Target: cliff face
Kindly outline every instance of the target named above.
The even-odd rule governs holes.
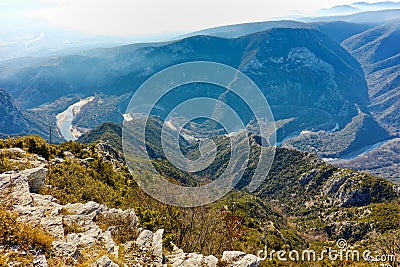
[[[26,134],[30,132],[29,125],[20,109],[17,107],[12,98],[5,90],[0,88],[0,133],[7,134],[21,134],[25,133]]]

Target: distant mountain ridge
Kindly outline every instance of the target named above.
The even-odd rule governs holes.
[[[94,50],[82,55],[35,59],[29,58],[12,61],[0,62],[0,85],[11,88],[10,92],[21,106],[30,109],[55,101],[61,97],[74,95],[82,98],[96,94],[103,94],[102,101],[95,101],[96,104],[86,106],[84,111],[76,117],[77,127],[92,128],[111,119],[116,122],[122,122],[122,113],[129,97],[121,97],[135,90],[142,82],[161,69],[179,63],[191,61],[215,61],[237,68],[254,80],[268,100],[277,120],[295,119],[285,132],[288,134],[294,131],[309,129],[317,130],[333,128],[337,122],[344,127],[357,113],[357,106],[364,110],[368,102],[367,88],[360,65],[346,50],[313,27],[301,28],[274,28],[264,31],[250,34],[237,38],[225,38],[206,36],[193,36],[178,41],[159,44],[125,46],[106,50]],[[203,95],[213,94],[210,88],[201,89]],[[186,94],[176,95],[176,101],[186,98]],[[315,117],[303,118],[304,114],[314,114]],[[106,106],[110,107],[109,112],[102,112]],[[117,110],[111,107],[120,106]]]
[[[323,155],[339,156],[357,151],[381,141],[391,138],[399,134],[398,90],[399,48],[393,44],[399,41],[398,21],[400,17],[400,9],[394,9],[398,3],[389,2],[372,5],[365,3],[353,4],[364,11],[349,15],[300,18],[296,21],[272,21],[223,26],[193,33],[184,38],[167,42],[125,45],[120,47],[88,50],[78,54],[40,58],[24,58],[0,62],[0,85],[8,91],[23,110],[24,116],[36,128],[41,128],[41,136],[48,136],[48,130],[43,129],[43,125],[55,126],[54,116],[67,108],[74,99],[94,96],[94,100],[73,118],[73,125],[84,132],[108,121],[122,123],[124,111],[134,90],[144,81],[159,70],[180,63],[199,60],[220,62],[238,69],[255,81],[268,100],[276,120],[278,141],[295,142],[297,148]],[[188,90],[174,96],[174,100],[178,102],[186,99],[191,91],[198,93],[193,96],[215,96],[216,91],[206,86],[197,86],[192,90]],[[309,138],[300,134],[304,131],[316,133]],[[363,12],[379,8],[384,10]],[[163,103],[164,107],[175,104]],[[338,149],[338,143],[344,145]]]
[[[365,11],[349,15],[338,15],[326,16],[308,17],[300,18],[297,20],[304,22],[328,22],[339,21],[357,23],[369,23],[377,25],[394,20],[398,19],[400,11],[400,7],[394,9],[388,9],[373,11]]]
[[[374,116],[394,134],[400,134],[400,81],[399,77],[400,73],[400,47],[394,44],[400,43],[400,21],[396,21],[373,28],[349,38],[343,42],[343,46],[349,50],[361,63],[365,72],[369,87],[369,93],[371,101],[370,109]]]
[[[297,29],[301,28],[308,29],[313,29],[312,25],[305,23],[292,20],[281,20],[279,21],[251,22],[251,23],[236,24],[217,27],[203,30],[197,31],[178,37],[179,38],[185,38],[194,36],[199,35],[204,35],[220,37],[225,38],[237,38],[246,35],[267,30],[274,28],[290,28]]]
[[[340,5],[329,8],[325,8],[318,11],[314,13],[314,15],[319,16],[331,16],[344,15],[348,15],[369,11],[376,11],[392,9],[399,9],[400,7],[400,2],[395,2],[387,1],[385,2],[380,2],[372,3],[360,2],[354,3],[347,5]]]
[[[329,16],[333,14],[338,15],[342,15],[353,14],[362,11],[362,9],[355,7],[351,5],[338,5],[340,6],[335,6],[331,8],[326,8],[318,10],[315,14],[322,16]]]

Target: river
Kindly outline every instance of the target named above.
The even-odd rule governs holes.
[[[75,127],[72,123],[76,115],[78,115],[82,107],[87,104],[94,100],[94,97],[92,96],[75,103],[71,105],[64,111],[56,115],[57,122],[57,126],[63,138],[68,141],[73,141],[77,140],[82,133]]]

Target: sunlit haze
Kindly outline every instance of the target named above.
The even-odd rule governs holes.
[[[60,27],[68,30],[79,31],[86,34],[115,35],[122,36],[143,36],[176,33],[183,33],[221,25],[257,21],[263,21],[268,19],[293,15],[304,15],[309,14],[319,9],[344,4],[350,4],[355,1],[343,0],[327,0],[323,1],[307,0],[276,0],[272,1],[260,0],[205,0],[201,1],[181,0],[95,0],[42,0],[38,1],[28,0],[3,0],[0,4],[2,12],[1,25],[9,24],[10,28],[15,26],[22,27],[29,24],[45,25],[49,27]]]

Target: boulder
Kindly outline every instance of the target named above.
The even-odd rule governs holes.
[[[64,230],[62,217],[58,216],[49,216],[47,217],[43,217],[40,222],[40,224],[48,233],[57,238],[60,239],[64,238]]]
[[[157,259],[161,259],[162,261],[163,253],[163,246],[162,239],[164,231],[164,229],[159,229],[153,234],[152,247],[152,253]]]
[[[259,266],[259,260],[257,256],[251,254],[247,254],[242,252],[236,251],[224,251],[223,255],[221,260],[226,264],[229,266],[234,267],[255,267]]]
[[[94,267],[119,267],[119,265],[115,263],[108,258],[108,256],[103,256],[100,258],[90,266]]]
[[[65,151],[64,154],[64,158],[67,159],[71,159],[75,158],[74,154],[69,151]]]
[[[67,235],[65,239],[65,242],[74,246],[78,246],[80,243],[80,238],[78,234],[76,233],[71,233]]]
[[[76,245],[70,244],[65,242],[55,241],[53,243],[54,250],[56,254],[58,257],[67,258],[71,258],[76,261],[77,260],[82,257],[82,255],[80,251],[78,249]]]
[[[59,204],[57,199],[51,196],[47,195],[43,195],[31,193],[32,205],[35,207],[45,208],[45,213],[49,216],[55,216],[60,214],[63,207],[63,206]]]
[[[203,265],[204,265],[208,267],[216,267],[218,264],[218,258],[214,257],[216,256],[210,255],[203,258]]]
[[[36,267],[48,267],[47,261],[45,255],[39,255],[35,257],[33,261],[33,266]]]
[[[93,245],[99,240],[101,233],[102,235],[102,231],[98,226],[91,228],[87,231],[80,233],[77,234],[79,238],[79,242],[78,244],[82,246],[88,246]]]
[[[80,203],[66,204],[64,207],[65,210],[70,213],[76,215],[88,215],[94,212],[100,212],[104,210],[105,210],[105,206],[92,201],[90,201],[85,204]]]
[[[26,206],[20,205],[16,205],[15,209],[18,213],[19,217],[19,221],[27,223],[31,223],[33,225],[39,225],[42,219],[45,215],[46,208],[41,206],[39,207]]]
[[[214,256],[213,255],[207,256],[203,256],[203,254],[195,253],[184,253],[182,249],[179,249],[176,245],[172,244],[173,246],[173,250],[171,254],[166,257],[167,263],[172,266],[193,267],[201,266],[208,267],[216,267],[218,264],[218,259]]]
[[[28,178],[26,172],[12,171],[10,172],[6,172],[0,175],[0,192],[5,193],[9,193],[11,198],[16,200],[16,204],[26,206],[32,204],[32,200],[30,194]]]
[[[23,175],[26,175],[28,179],[29,189],[31,193],[38,193],[40,189],[44,188],[45,186],[45,182],[48,170],[46,168],[42,167],[38,167],[38,168],[31,169],[22,171]]]
[[[119,249],[119,247],[112,238],[112,235],[110,231],[104,231],[100,236],[100,240],[103,242],[108,253],[110,253],[115,256],[118,257]]]
[[[138,225],[138,218],[135,213],[133,209],[122,210],[120,209],[113,209],[115,208],[111,209],[105,210],[100,213],[100,215],[104,220],[109,221],[127,221],[129,225],[125,225],[125,227],[129,227],[131,231],[133,231],[137,229]]]
[[[153,241],[153,232],[152,232],[149,230],[143,230],[139,235],[136,241],[136,245],[137,245],[140,247],[146,248],[150,249],[152,247]]]
[[[26,152],[20,148],[9,148],[7,149],[1,149],[0,152],[7,151],[8,151],[15,154],[26,155]]]

